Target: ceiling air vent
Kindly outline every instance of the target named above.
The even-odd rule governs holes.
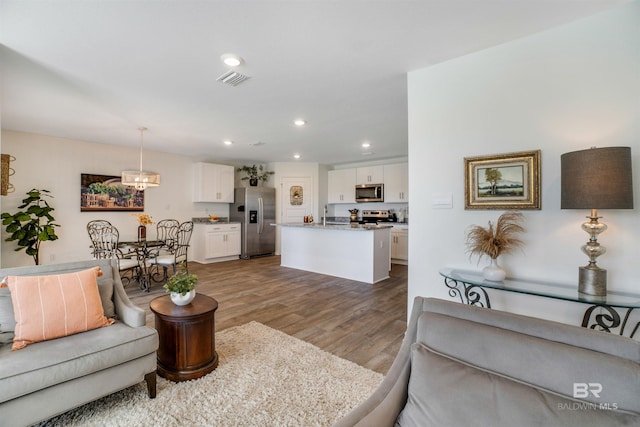
[[[231,70],[217,78],[217,81],[233,86],[236,86],[250,78],[250,77]]]

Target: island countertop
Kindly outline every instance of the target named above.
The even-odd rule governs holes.
[[[275,226],[288,227],[295,227],[313,229],[341,230],[354,231],[368,231],[392,228],[394,227],[391,225],[360,224],[356,223],[352,224],[348,223],[342,224],[328,224],[324,225],[320,223],[276,223],[278,224],[271,224]]]
[[[281,266],[324,274],[372,284],[388,278],[390,269],[390,244],[392,225],[358,224],[331,224],[323,225],[319,223],[285,223],[273,225],[279,226],[281,247]]]

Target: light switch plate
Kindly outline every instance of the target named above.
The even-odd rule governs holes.
[[[433,193],[432,196],[432,209],[453,209],[453,197],[452,193]]]

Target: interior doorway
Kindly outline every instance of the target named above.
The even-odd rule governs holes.
[[[314,203],[315,197],[313,189],[313,181],[311,176],[304,177],[283,177],[281,181],[280,202],[280,223],[302,223],[305,216],[314,215]]]

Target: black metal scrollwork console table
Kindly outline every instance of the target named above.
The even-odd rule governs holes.
[[[494,282],[485,280],[480,273],[454,269],[444,269],[439,272],[444,278],[444,282],[448,289],[450,297],[459,298],[461,303],[483,307],[491,308],[491,303],[487,289],[493,289],[537,296],[580,303],[589,305],[584,314],[581,326],[588,328],[610,332],[636,339],[640,339],[640,295],[622,292],[609,291],[606,297],[601,297],[579,294],[576,286],[515,279],[506,279],[501,282]]]

